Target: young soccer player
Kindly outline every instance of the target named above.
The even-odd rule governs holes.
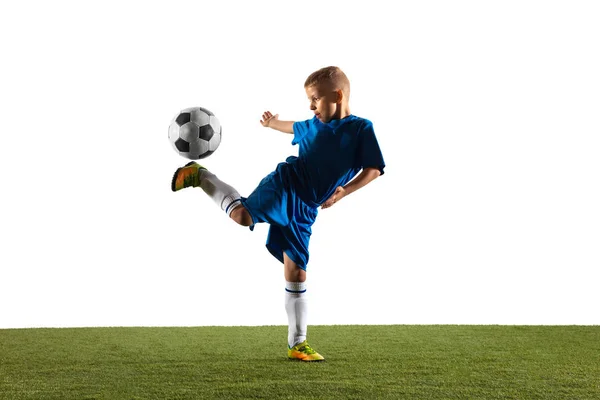
[[[315,114],[312,119],[298,122],[279,120],[278,115],[265,111],[260,122],[263,126],[293,135],[292,145],[299,145],[298,157],[290,156],[285,162],[279,163],[274,171],[265,177],[248,197],[242,197],[234,188],[223,182],[205,168],[193,161],[175,171],[171,185],[173,192],[188,187],[200,187],[238,224],[252,228],[255,224],[263,222],[270,224],[266,245],[271,254],[284,265],[285,289],[285,306],[288,317],[288,358],[306,361],[323,361],[324,357],[311,348],[306,341],[307,330],[306,273],[309,256],[309,241],[312,226],[317,216],[319,207],[326,209],[383,174],[385,165],[371,121],[351,114],[349,106],[350,84],[341,68],[331,66],[314,71],[306,80],[304,85],[311,109]]]

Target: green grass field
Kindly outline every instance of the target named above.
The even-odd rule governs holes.
[[[323,363],[304,363],[286,360],[286,327],[100,328],[54,329],[16,329],[0,330],[0,399],[110,399],[462,399],[600,399],[600,326],[482,326],[418,325],[417,326],[310,326],[309,342],[328,359]]]

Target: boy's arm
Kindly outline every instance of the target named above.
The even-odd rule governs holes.
[[[269,111],[265,111],[260,122],[263,127],[268,127],[285,133],[292,134],[294,133],[293,128],[294,121],[280,121],[278,118],[278,114],[274,115]]]
[[[337,187],[333,195],[320,206],[324,209],[330,207],[344,197],[350,194],[363,187],[375,179],[380,176],[381,172],[378,168],[364,168],[361,173],[343,187],[341,186]]]

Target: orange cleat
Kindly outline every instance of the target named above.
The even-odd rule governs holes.
[[[288,348],[288,359],[298,360],[306,362],[314,362],[325,361],[325,358],[318,353],[308,345],[307,341],[298,344],[291,348]]]
[[[199,171],[205,168],[193,161],[182,167],[177,169],[173,176],[171,186],[172,191],[177,191],[189,187],[196,187],[200,185],[199,175]]]

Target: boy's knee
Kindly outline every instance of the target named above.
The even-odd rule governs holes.
[[[245,207],[241,205],[237,207],[231,212],[230,217],[232,219],[237,223],[243,226],[251,226],[252,224],[252,219],[249,213]]]
[[[284,251],[283,255],[284,263],[284,275],[285,279],[289,282],[306,282],[306,271],[298,266]]]

